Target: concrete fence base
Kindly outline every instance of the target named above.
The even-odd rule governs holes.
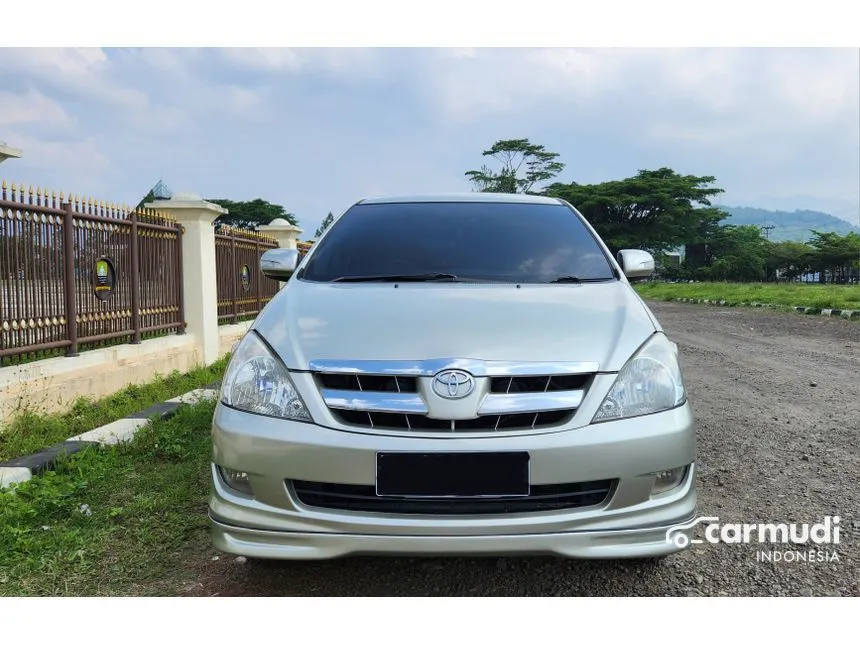
[[[126,344],[83,352],[77,357],[60,357],[0,368],[0,422],[24,410],[40,413],[65,412],[80,397],[96,399],[112,394],[129,385],[146,383],[159,375],[166,375],[174,371],[185,372],[204,364],[202,348],[198,338],[192,334],[167,336],[143,341],[137,345]],[[251,321],[233,325],[218,327],[218,349],[221,356],[231,351],[233,344],[247,331]]]

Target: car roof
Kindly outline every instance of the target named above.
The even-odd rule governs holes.
[[[363,204],[412,203],[441,203],[473,202],[486,203],[511,203],[556,204],[561,203],[559,199],[544,196],[520,194],[471,192],[469,193],[450,193],[397,196],[390,196],[384,195],[363,199],[358,203]]]

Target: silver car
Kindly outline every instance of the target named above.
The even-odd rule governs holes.
[[[695,433],[676,348],[628,281],[652,274],[653,256],[641,250],[620,250],[616,259],[582,215],[568,203],[546,196],[475,194],[361,200],[337,219],[300,263],[295,250],[275,249],[260,258],[264,274],[287,282],[236,347],[224,377],[212,427],[213,454],[210,516],[215,547],[225,552],[264,559],[321,559],[356,554],[452,555],[547,554],[579,558],[656,558],[682,549],[666,532],[695,518]]]

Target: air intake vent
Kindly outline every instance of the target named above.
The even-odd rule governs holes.
[[[607,498],[617,480],[602,480],[586,482],[532,486],[529,495],[524,497],[498,498],[412,498],[378,497],[374,486],[332,484],[301,481],[290,482],[298,500],[306,506],[340,510],[398,514],[465,515],[524,513],[544,512],[587,507],[602,504]]]

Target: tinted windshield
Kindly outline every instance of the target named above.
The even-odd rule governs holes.
[[[530,283],[546,283],[564,277],[584,280],[614,280],[612,268],[592,235],[569,207],[559,204],[465,202],[461,203],[408,203],[360,204],[353,207],[337,221],[315,250],[301,277],[313,281],[329,281],[354,277],[397,276],[445,274],[459,279]]]

